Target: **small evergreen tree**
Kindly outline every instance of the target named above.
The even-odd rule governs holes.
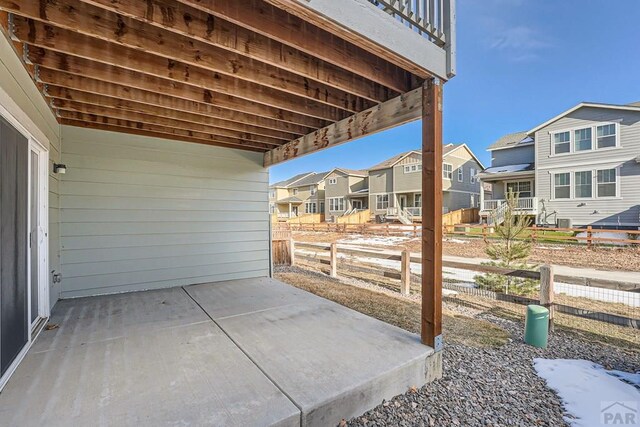
[[[530,241],[523,239],[524,235],[531,223],[530,219],[523,215],[517,215],[519,195],[509,191],[506,197],[505,205],[499,209],[500,213],[494,213],[493,221],[496,234],[499,238],[487,245],[486,252],[491,260],[487,265],[516,269],[532,269],[527,263],[532,247]],[[515,292],[520,295],[529,295],[534,294],[537,288],[537,283],[533,280],[510,277],[498,274],[489,273],[483,276],[476,276],[475,280],[479,287],[496,292]],[[500,223],[498,222],[500,214],[504,220]]]

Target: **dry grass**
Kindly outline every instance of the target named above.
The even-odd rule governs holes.
[[[277,279],[370,316],[412,332],[419,333],[420,329],[420,305],[414,301],[399,297],[395,297],[382,293],[347,284],[320,274],[302,274],[286,272],[276,274]],[[446,341],[482,348],[487,347],[497,347],[503,345],[510,336],[507,332],[493,324],[482,320],[460,315],[445,311],[443,318],[443,334]]]

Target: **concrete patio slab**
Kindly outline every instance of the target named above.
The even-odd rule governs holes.
[[[303,425],[315,426],[336,425],[342,418],[349,419],[414,386],[421,386],[431,379],[440,375],[440,368],[431,348],[422,345],[415,335],[332,302],[270,279],[188,286],[187,291],[198,303],[252,360],[301,408]]]
[[[136,426],[180,425],[295,426],[330,426],[362,413],[412,386],[420,386],[440,374],[441,362],[431,349],[420,344],[417,336],[280,282],[267,278],[224,282],[169,289],[66,300],[57,304],[50,322],[60,325],[57,329],[43,331],[0,395],[0,425],[39,426],[99,425]]]
[[[60,329],[44,331],[0,395],[0,424],[8,426],[69,426],[73,425],[144,426],[177,425],[296,426],[300,425],[300,411],[232,342],[193,302],[181,288],[61,301],[56,307],[52,322],[59,323]]]

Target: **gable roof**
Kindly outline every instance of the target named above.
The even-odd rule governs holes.
[[[640,112],[640,105],[633,103],[635,104],[621,105],[613,104],[595,103],[583,102],[558,115],[538,126],[534,128],[527,132],[528,136],[547,126],[562,118],[571,113],[581,108],[586,107],[599,108],[619,110],[634,111]]]
[[[421,154],[421,150],[411,150],[394,156],[368,169],[372,171],[390,168],[394,166],[402,160],[413,153],[417,154]],[[482,163],[469,148],[465,143],[457,144],[450,143],[443,146],[443,157],[450,154],[456,150],[460,148],[465,148],[470,154],[477,163],[484,169],[484,167]]]
[[[364,177],[368,176],[368,170],[357,170],[349,169],[338,167],[336,167],[325,175],[326,177],[335,171],[340,171],[347,175],[353,176]]]
[[[463,143],[461,144],[448,144],[447,146],[443,147],[443,158],[447,155],[448,155],[461,148],[463,148],[471,155],[473,159],[477,162],[481,169],[485,169],[483,164],[466,144],[467,143]],[[448,149],[446,148],[450,146],[452,146]]]
[[[299,174],[292,177],[286,180],[280,181],[270,185],[269,187],[272,188],[283,188],[288,186],[308,176],[313,174],[313,172],[307,172],[305,173]]]
[[[289,188],[293,187],[297,187],[313,185],[317,184],[324,180],[324,179],[330,172],[323,172],[319,173],[313,173],[303,178],[288,185]]]
[[[528,137],[528,131],[519,131],[521,132],[516,132],[505,135],[500,138],[488,147],[486,151],[491,151],[508,148],[512,148],[516,146],[520,146],[533,144],[533,140]]]

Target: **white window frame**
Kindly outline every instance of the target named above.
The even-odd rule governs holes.
[[[309,187],[310,195],[312,196],[316,194],[317,193],[317,189],[315,185],[310,185]]]
[[[464,173],[463,168],[461,165],[458,169],[457,167],[457,178],[458,182],[464,182]]]
[[[471,184],[475,184],[476,182],[476,169],[474,168],[470,168],[470,182]]]
[[[521,179],[519,180],[509,180],[504,182],[504,191],[505,199],[508,192],[508,184],[513,183],[517,183],[528,182],[530,185],[530,190],[531,196],[524,197],[526,198],[531,197],[535,197],[534,182],[533,180]]]
[[[298,195],[298,189],[296,188],[295,187],[292,191],[292,193],[294,196]]]
[[[620,142],[620,124],[617,122],[597,122],[589,126],[579,126],[551,131],[549,131],[551,148],[550,151],[550,157],[563,156],[574,154],[580,154],[617,149],[621,147]],[[615,145],[611,147],[598,148],[598,142],[597,131],[598,127],[606,126],[612,124],[615,128]],[[591,150],[576,150],[575,147],[576,142],[575,137],[575,132],[586,128],[591,128]],[[566,132],[569,132],[569,152],[563,153],[555,153],[555,135]]]
[[[574,201],[597,200],[609,200],[622,199],[621,192],[621,183],[620,179],[621,175],[621,165],[600,165],[596,167],[586,167],[556,170],[550,172],[551,182],[551,201]],[[615,182],[616,188],[616,196],[599,196],[598,193],[597,171],[614,169],[616,178]],[[592,197],[576,197],[575,192],[575,172],[592,172]],[[555,198],[555,174],[569,173],[570,177],[570,198]]]
[[[316,214],[317,212],[317,206],[316,202],[305,202],[305,213],[308,214]]]
[[[405,174],[408,173],[414,173],[421,172],[422,170],[422,164],[420,163],[414,163],[412,164],[408,164],[403,166],[403,170]]]
[[[414,202],[413,206],[416,207],[422,207],[422,194],[420,193],[414,193]]]
[[[443,163],[443,169],[442,167],[443,175],[443,179],[445,179],[452,180],[453,176],[453,168],[452,164],[448,163]],[[445,166],[448,166],[449,170],[447,171],[445,170]]]
[[[329,178],[327,181],[328,185],[333,185],[337,184],[337,178]]]
[[[276,195],[276,190],[270,190],[269,194],[269,198],[274,199],[275,199]]]
[[[551,188],[552,186],[551,200],[556,200],[560,201],[565,200],[571,200],[573,197],[573,172],[568,172],[562,171],[560,172],[555,172],[551,174]],[[569,180],[567,185],[569,188],[569,197],[565,198],[556,198],[556,186],[555,179],[556,175],[560,175],[561,174],[569,174]]]
[[[345,201],[344,197],[333,197],[329,198],[329,211],[332,212],[340,212],[346,210],[344,209],[345,205]]]
[[[390,201],[389,193],[383,193],[385,194],[380,194],[376,195],[376,210],[386,210],[389,206],[389,199]],[[386,198],[386,200],[383,199]]]

